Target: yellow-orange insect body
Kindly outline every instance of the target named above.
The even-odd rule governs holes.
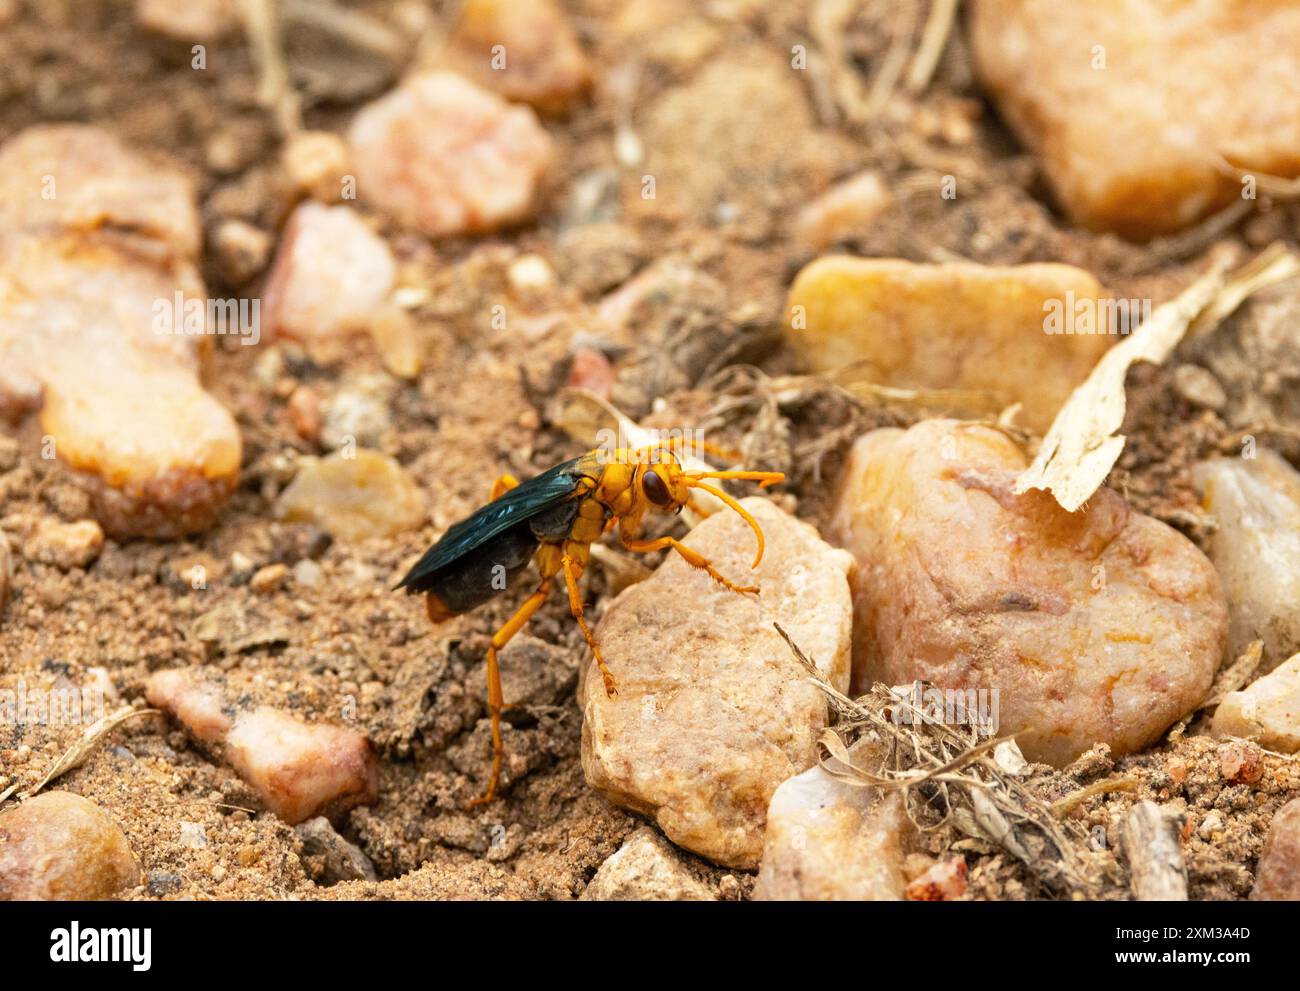
[[[502,760],[500,715],[503,704],[497,654],[544,603],[557,576],[564,579],[571,611],[592,650],[609,695],[617,694],[616,682],[585,619],[578,581],[589,559],[590,545],[617,523],[624,547],[638,553],[670,548],[728,588],[741,593],[757,592],[756,587],[733,584],[695,551],[671,537],[638,539],[646,512],[677,513],[689,503],[692,488],[707,491],[744,517],[757,537],[756,568],[763,555],[763,535],[757,522],[734,498],[703,479],[748,479],[767,486],[783,480],[782,473],[741,471],[686,471],[665,444],[647,448],[592,451],[521,483],[507,474],[493,486],[492,501],[455,525],[421,557],[397,587],[425,595],[429,618],[436,623],[467,611],[495,596],[535,558],[541,583],[493,637],[487,653],[488,706],[492,724],[493,766],[488,790],[474,805],[494,798]]]

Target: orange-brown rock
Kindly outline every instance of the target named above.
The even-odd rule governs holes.
[[[1047,264],[995,267],[972,263],[916,264],[902,260],[828,256],[806,265],[790,288],[787,310],[789,339],[814,371],[836,371],[852,365],[858,378],[891,387],[987,393],[992,406],[1023,402],[1023,422],[1044,433],[1073,389],[1082,382],[1113,341],[1108,329],[1115,323],[1100,284],[1087,272],[1067,265]]]
[[[1140,750],[1203,700],[1221,660],[1227,633],[1227,607],[1214,568],[1202,553],[1177,531],[1132,509],[1118,493],[1102,487],[1081,511],[1069,514],[1046,492],[1013,493],[1014,480],[1028,462],[1022,450],[1000,430],[951,420],[926,420],[906,431],[885,428],[863,436],[851,450],[828,533],[854,554],[854,689],[861,692],[874,682],[903,686],[922,680],[939,690],[996,692],[998,733],[1015,735],[1026,758],[1062,766],[1097,743],[1107,743],[1116,755]]]
[[[113,816],[85,798],[65,791],[43,792],[0,816],[0,900],[102,900],[138,883],[138,869],[127,838]]]
[[[1243,183],[1220,162],[1277,176],[1294,176],[1300,172],[1300,7],[1298,0],[1226,0],[1189,4],[1171,0],[1097,0],[1063,4],[1047,0],[979,0],[971,8],[970,35],[978,76],[1011,127],[1037,155],[1063,209],[1085,227],[1141,238],[1178,231],[1243,194]]]
[[[291,825],[319,815],[331,816],[374,800],[377,786],[377,763],[368,739],[353,729],[322,723],[306,723],[290,713],[265,705],[243,707],[236,699],[226,697],[219,686],[196,674],[179,670],[164,670],[151,676],[145,688],[148,701],[178,719],[196,738],[217,748],[272,812]]]

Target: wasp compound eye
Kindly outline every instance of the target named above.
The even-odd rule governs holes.
[[[653,471],[647,471],[643,478],[642,486],[646,496],[653,503],[660,506],[667,506],[671,501],[671,497],[667,487],[661,477]]]

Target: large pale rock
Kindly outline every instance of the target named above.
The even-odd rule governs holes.
[[[895,685],[927,680],[940,689],[996,689],[1001,734],[1015,734],[1025,757],[1061,766],[1100,741],[1119,754],[1140,750],[1202,700],[1221,661],[1227,629],[1227,610],[1214,568],[1195,546],[1167,525],[1133,511],[1117,493],[1102,487],[1081,512],[1067,513],[1046,492],[1013,493],[1014,478],[1026,467],[1026,455],[999,430],[947,420],[928,420],[905,432],[892,428],[866,434],[850,452],[830,532],[854,554],[854,688],[862,692],[874,681]]]
[[[1203,505],[1216,519],[1217,529],[1211,538],[1209,552],[1222,579],[1230,610],[1229,654],[1237,657],[1255,638],[1263,640],[1266,671],[1300,649],[1300,474],[1273,452],[1258,449],[1255,459],[1235,458],[1218,459],[1199,465],[1193,474],[1203,493]]]
[[[1038,156],[1063,208],[1080,224],[1137,238],[1178,230],[1243,193],[1240,181],[1218,168],[1218,155],[1244,169],[1291,177],[1300,171],[1300,1],[1213,0],[1188,4],[1174,0],[1108,0],[1063,4],[1047,0],[980,0],[971,8],[971,39],[978,75],[1012,128]]]
[[[673,553],[650,578],[629,588],[610,605],[596,632],[607,662],[618,682],[619,695],[607,698],[600,676],[585,678],[580,693],[585,715],[582,736],[582,762],[588,781],[617,803],[653,817],[671,841],[724,865],[751,868],[759,864],[767,806],[780,782],[814,764],[817,740],[827,721],[827,703],[771,624],[778,621],[833,686],[847,688],[850,644],[849,556],[826,545],[811,527],[753,496],[742,503],[762,525],[768,548],[759,569],[751,571],[755,538],[738,515],[723,509],[696,528],[684,541],[734,581],[759,584],[757,597],[727,590]]]
[[[591,67],[560,5],[554,0],[465,0],[442,56],[443,63],[509,100],[526,103],[547,114],[562,113],[592,85]]]
[[[580,897],[587,901],[710,901],[715,900],[709,889],[690,872],[672,848],[650,827],[641,827],[619,849],[603,863]]]
[[[553,158],[553,143],[530,108],[511,104],[451,72],[427,72],[412,77],[395,90],[360,110],[347,136],[361,200],[379,208],[401,224],[431,236],[487,232],[528,219],[533,214],[536,189]]]
[[[38,408],[50,455],[87,479],[99,521],[111,535],[170,537],[205,528],[236,486],[242,443],[233,417],[200,383],[200,356],[212,343],[203,333],[214,331],[195,264],[199,242],[199,223],[190,182],[176,170],[131,151],[110,134],[91,126],[30,127],[0,147],[0,413],[13,417]]]
[[[127,839],[117,821],[100,807],[77,795],[61,791],[45,792],[0,815],[0,900],[101,900],[138,883],[138,870]]]
[[[146,686],[147,701],[178,719],[197,739],[218,749],[237,773],[256,791],[267,808],[291,825],[321,815],[332,816],[374,800],[377,790],[377,766],[372,747],[366,737],[352,729],[323,723],[309,724],[288,713],[268,706],[246,706],[241,700],[225,696],[220,687],[197,674],[179,669],[153,673]]]
[[[1242,690],[1226,695],[1215,712],[1212,729],[1215,735],[1237,737],[1255,741],[1267,749],[1284,753],[1300,752],[1300,653]]]
[[[3,234],[72,232],[81,234],[110,233],[139,239],[129,246],[160,259],[191,259],[197,255],[202,239],[192,180],[170,163],[149,159],[105,130],[86,125],[60,124],[33,126],[8,139],[0,153],[0,230]]]
[[[1274,816],[1256,870],[1256,880],[1251,896],[1254,900],[1273,900],[1300,901],[1300,799],[1294,799],[1282,807]]]
[[[787,310],[790,338],[814,371],[830,371],[854,364],[867,380],[893,387],[984,391],[1003,404],[1024,403],[1023,422],[1044,432],[1070,393],[1085,378],[1112,342],[1108,330],[1117,323],[1103,302],[1107,295],[1095,278],[1083,270],[1055,263],[990,268],[972,263],[916,264],[902,260],[828,256],[806,265],[791,286]]]
[[[816,765],[780,785],[769,804],[763,859],[753,894],[754,900],[851,901],[902,900],[906,885],[903,869],[904,839],[907,822],[899,794],[880,795],[876,789],[856,787],[837,780]]]

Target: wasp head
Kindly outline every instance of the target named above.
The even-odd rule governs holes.
[[[758,546],[754,567],[762,560],[764,544],[761,528],[751,514],[731,496],[720,488],[706,484],[703,479],[741,479],[757,481],[765,488],[784,479],[784,474],[776,472],[732,471],[685,471],[670,452],[662,452],[662,456],[637,467],[633,484],[638,501],[644,500],[647,507],[663,513],[677,513],[690,502],[690,489],[697,488],[713,495],[741,516],[755,532]]]

